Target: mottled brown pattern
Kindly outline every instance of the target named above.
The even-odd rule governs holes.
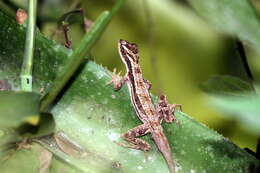
[[[136,67],[135,66],[135,71],[134,69],[135,73],[141,73],[141,72],[140,68]]]
[[[151,86],[150,82],[144,79],[142,75],[140,66],[138,62],[139,61],[138,48],[136,44],[128,42],[124,40],[119,40],[119,51],[122,61],[125,63],[127,71],[127,80],[122,79],[121,82],[122,83],[126,82],[129,88],[132,103],[137,115],[143,124],[136,127],[130,130],[122,136],[122,137],[132,145],[130,146],[123,146],[141,150],[146,151],[150,150],[150,145],[142,139],[137,138],[137,137],[145,135],[148,133],[151,133],[153,139],[157,146],[159,150],[163,155],[166,161],[170,171],[170,173],[175,173],[175,168],[173,159],[172,159],[170,146],[166,137],[164,133],[163,134],[163,129],[160,123],[164,120],[169,123],[175,120],[172,113],[177,105],[169,105],[164,94],[160,98],[159,104],[155,107],[153,104],[149,91]],[[118,85],[118,88],[121,88],[121,84],[120,86],[114,82],[114,86]]]
[[[142,82],[138,81],[136,83],[138,84],[136,85],[138,88],[142,87],[143,89],[144,86]]]
[[[150,104],[151,100],[151,98],[146,95],[145,94],[142,98],[142,101]]]

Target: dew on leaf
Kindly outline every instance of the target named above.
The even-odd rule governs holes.
[[[142,170],[144,168],[142,166],[138,166],[137,169]]]
[[[0,130],[0,138],[4,136],[5,135],[4,131]]]
[[[108,138],[112,141],[115,141],[119,139],[120,138],[120,134],[114,132],[110,132],[108,133],[107,134]]]

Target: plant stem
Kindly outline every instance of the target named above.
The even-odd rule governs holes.
[[[254,78],[248,63],[245,51],[243,45],[240,40],[237,40],[236,43],[238,52],[239,52],[242,62],[246,72],[248,78],[251,85],[252,89],[253,90],[256,95],[256,90],[254,86]],[[259,159],[260,159],[260,137],[258,137],[256,149],[256,158]]]
[[[255,93],[256,91],[254,85],[254,78],[248,63],[245,51],[242,43],[240,42],[242,41],[237,40],[236,43],[238,52],[239,52],[240,57],[242,61],[242,63],[246,72],[247,76],[247,77],[252,88]]]
[[[85,34],[79,45],[79,47],[75,50],[71,56],[69,61],[65,66],[63,70],[53,83],[52,87],[49,92],[41,101],[40,106],[40,112],[42,112],[46,110],[50,104],[54,101],[56,97],[64,87],[66,84],[71,78],[81,64],[82,62],[87,56],[89,52],[93,46],[99,39],[114,15],[120,9],[122,5],[125,0],[118,0],[114,7],[112,8],[111,12],[106,11],[101,14],[91,27],[89,32]]]
[[[28,0],[28,13],[29,13],[26,36],[25,47],[24,57],[22,66],[20,78],[21,78],[21,90],[24,91],[32,91],[32,76],[33,60],[34,42],[35,30],[36,14],[37,4],[37,0]]]

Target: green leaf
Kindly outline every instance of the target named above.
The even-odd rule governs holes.
[[[1,91],[0,94],[0,158],[4,158],[7,157],[10,148],[14,147],[15,142],[21,139],[21,137],[17,128],[18,127],[23,123],[30,117],[37,117],[39,113],[39,94],[28,92],[23,92],[5,91]]]
[[[207,93],[216,95],[231,96],[238,96],[247,95],[248,93],[253,91],[252,86],[247,82],[240,79],[241,78],[225,75],[221,76],[214,76],[201,84],[201,88]]]
[[[129,172],[133,173],[142,172],[161,172],[169,172],[165,161],[148,135],[142,138],[151,143],[152,149],[147,153],[122,147],[116,144],[115,141],[124,142],[119,136],[130,129],[141,124],[136,115],[131,104],[129,94],[127,88],[123,87],[120,91],[115,92],[112,87],[106,84],[111,78],[111,72],[89,60],[82,70],[58,102],[51,111],[53,115],[56,125],[56,134],[32,139],[34,141],[39,143],[43,146],[41,147],[34,143],[32,150],[17,150],[11,158],[16,160],[7,160],[5,165],[0,164],[0,169],[12,172],[15,164],[16,169],[21,167],[24,172],[36,172],[42,169],[40,156],[45,147],[57,157],[52,157],[48,166],[49,172],[93,172],[97,173],[110,172]],[[195,121],[183,113],[177,112],[176,115],[181,125],[171,124],[163,124],[164,129],[171,145],[174,158],[176,162],[178,172],[182,173],[191,172],[256,172],[260,162],[252,156],[209,128]],[[43,95],[47,91],[55,78],[57,73],[63,68],[67,58],[71,53],[62,47],[43,37],[41,34],[37,33],[36,38],[36,50],[34,62],[34,91],[37,92],[44,87]],[[0,12],[0,25],[5,31],[0,30],[0,38],[2,39],[0,43],[0,77],[4,79],[8,79],[13,87],[20,83],[15,80],[20,68],[22,57],[22,51],[24,28],[20,27],[12,20]]]
[[[63,24],[69,25],[76,24],[74,23],[84,24],[84,11],[81,9],[75,9],[77,10],[73,10],[66,13],[61,16],[58,21],[58,27],[61,28]]]
[[[111,78],[110,73],[105,70],[101,67],[90,61],[69,89],[52,112],[55,118],[57,131],[63,131],[73,141],[77,141],[78,144],[91,151],[96,151],[98,155],[102,155],[107,158],[120,163],[126,172],[140,172],[139,168],[144,172],[167,172],[167,167],[163,158],[156,148],[151,139],[146,136],[145,138],[152,146],[152,150],[145,156],[142,152],[120,147],[113,141],[124,142],[119,136],[141,123],[136,116],[131,104],[129,95],[126,87],[122,88],[123,91],[115,92],[111,86],[105,85]],[[240,156],[247,153],[238,148],[221,136],[204,126],[191,119],[182,113],[177,113],[177,118],[180,122],[179,126],[175,124],[164,124],[165,133],[170,141],[177,164],[182,170],[178,172],[189,172],[193,170],[197,172],[230,172],[234,169],[242,172],[247,169],[247,164],[251,162]],[[146,157],[150,158],[150,161],[143,162]]]
[[[250,43],[254,48],[260,47],[260,24],[259,19],[256,15],[255,10],[252,6],[248,0],[188,0],[191,5],[196,11],[200,15],[208,21],[215,27],[219,30],[225,33],[237,36],[243,41]]]
[[[8,148],[12,146],[14,142],[20,139],[20,137],[17,131],[16,131],[11,128],[1,127],[0,130],[0,157],[1,159],[2,155],[4,155]]]
[[[31,116],[38,116],[39,104],[39,95],[35,93],[25,92],[1,91],[3,92],[0,92],[0,126],[3,127],[16,127],[20,125],[21,123],[25,122],[26,118],[30,117]]]
[[[103,155],[99,155],[99,153],[93,150],[93,151],[84,148],[78,144],[74,141],[68,138],[68,136],[64,133],[60,131],[53,135],[50,135],[39,138],[34,140],[36,142],[40,144],[46,148],[50,151],[55,154],[56,157],[64,162],[68,165],[71,166],[66,168],[70,171],[77,170],[77,172],[88,172],[92,171],[97,172],[119,172],[117,171],[121,169],[118,169],[116,165],[120,164],[112,160],[107,158]],[[52,167],[60,167],[59,164],[53,164]]]
[[[34,145],[29,144],[25,144],[22,146],[26,148],[15,149],[11,149],[5,156],[0,158],[0,163],[1,173],[8,173],[13,172],[13,173],[17,172],[22,173],[34,173],[39,172],[42,163],[44,159],[42,155],[46,152],[44,148],[37,144],[32,144]]]

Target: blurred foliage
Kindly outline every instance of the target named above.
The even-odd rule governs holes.
[[[212,0],[208,1],[198,0],[194,1],[192,0],[188,0],[193,8],[196,10],[198,14],[202,16],[220,31],[239,37],[243,42],[251,46],[256,49],[260,46],[260,23],[255,11],[247,0],[238,0],[234,1],[224,0]]]
[[[260,113],[259,104],[259,96],[256,94],[254,86],[250,85],[250,83],[244,81],[238,78],[229,76],[215,76],[210,79],[202,84],[201,86],[204,91],[214,96],[212,100],[212,105],[223,111],[227,113],[226,116],[229,116],[238,120],[245,129],[254,133],[257,135],[260,133],[260,129],[259,126],[260,122],[258,117]]]
[[[34,134],[26,125],[16,128],[4,128],[0,130],[0,137],[6,141],[1,143],[0,156],[0,165],[2,172],[16,172],[19,166],[19,172],[69,172],[94,172],[98,173],[109,172],[152,172],[167,172],[167,167],[164,160],[149,137],[145,136],[151,145],[152,150],[145,154],[141,151],[133,150],[116,145],[115,141],[121,141],[120,135],[140,123],[132,107],[127,87],[123,87],[120,92],[115,92],[112,87],[106,84],[111,80],[111,72],[91,61],[85,62],[73,78],[51,109],[54,119],[48,118],[48,114],[42,115],[38,128]],[[168,137],[176,163],[178,172],[188,172],[192,171],[201,172],[230,172],[234,171],[241,172],[249,171],[255,173],[259,166],[259,161],[242,149],[236,146],[228,140],[205,126],[193,120],[183,113],[175,112],[176,116],[180,124],[163,124],[165,132]],[[60,74],[73,59],[74,51],[69,51],[62,46],[55,43],[51,40],[46,39],[41,33],[37,32],[36,39],[34,63],[34,91],[44,96],[55,82],[53,76]],[[21,68],[16,68],[22,63],[22,56],[23,46],[16,46],[17,40],[24,40],[25,28],[9,18],[0,12],[0,20],[8,32],[0,32],[2,40],[0,47],[1,67],[1,78],[6,78],[10,85],[5,84],[0,88],[8,89],[12,86],[18,86],[15,90],[19,90],[19,85],[18,75]],[[8,92],[1,92],[12,98],[13,103],[7,102],[4,106],[10,109],[14,102],[14,96],[18,101],[18,95]],[[22,100],[20,104],[27,104],[26,108],[35,108],[27,96],[27,101]],[[12,122],[20,122],[20,118],[11,119]],[[99,28],[95,32],[89,31],[94,35],[100,32]],[[2,115],[1,119],[10,118]],[[87,46],[91,46],[95,39]],[[86,51],[82,50],[77,52],[82,56],[80,52]],[[105,25],[99,25],[102,29]],[[17,112],[19,107],[16,104]],[[39,135],[50,133],[44,136]],[[27,112],[28,116],[32,112]]]
[[[28,116],[38,116],[39,96],[39,95],[35,93],[23,92],[1,91],[3,92],[0,92],[0,115],[1,115],[7,118],[3,119],[0,119],[0,126],[5,128],[10,127],[16,127],[18,126],[25,121]],[[31,106],[29,108],[28,104],[29,105]]]
[[[235,96],[239,97],[248,95],[251,91],[252,96],[254,93],[254,89],[249,83],[244,81],[239,78],[230,76],[226,76],[225,75],[221,76],[214,76],[201,84],[201,88],[206,92],[210,94],[216,95],[227,96],[231,96],[235,97]]]
[[[241,130],[240,126],[229,119],[224,118],[217,110],[209,106],[208,101],[209,97],[200,90],[199,85],[213,75],[220,74],[227,74],[236,76],[246,78],[245,72],[240,59],[236,53],[236,48],[232,40],[228,37],[218,32],[197,15],[188,5],[188,3],[182,4],[171,1],[142,0],[134,3],[127,1],[120,13],[115,18],[93,50],[92,56],[98,63],[102,64],[110,69],[116,68],[125,72],[125,70],[118,56],[116,45],[117,40],[121,38],[138,43],[141,53],[141,63],[145,76],[153,83],[152,92],[157,93],[161,91],[167,94],[170,101],[182,104],[185,112],[194,116],[194,118],[204,123],[220,132],[242,147],[249,147],[254,150],[255,146],[256,136]],[[53,20],[59,16],[70,10],[70,5],[75,3],[75,1],[63,1],[63,4],[58,1],[47,1],[42,8],[42,15]],[[103,10],[111,6],[113,4],[108,0],[102,1],[81,1],[79,6],[85,10],[86,18],[93,19]],[[70,35],[75,49],[84,33],[80,25],[71,26]],[[47,35],[51,36],[56,28],[56,22],[49,21],[44,23],[41,30]],[[64,42],[62,33],[56,36],[57,41]],[[57,4],[55,10],[50,10],[50,6]],[[252,56],[258,56],[253,51],[247,53]],[[228,124],[230,123],[235,125],[231,128]],[[248,60],[251,62],[257,58],[253,58]],[[255,66],[260,63],[250,63]],[[258,77],[260,72],[254,74]],[[252,68],[255,73],[257,68]]]
[[[260,131],[259,124],[260,124],[259,115],[259,106],[260,98],[252,95],[248,95],[247,97],[242,98],[226,97],[228,96],[217,97],[213,99],[214,103],[217,108],[226,112],[228,117],[228,115],[233,118],[238,119],[245,129],[258,135]]]
[[[111,70],[115,67],[125,72],[123,65],[117,53],[117,39],[122,38],[139,44],[141,55],[141,63],[144,74],[153,85],[152,93],[164,92],[172,103],[181,103],[185,113],[193,115],[196,120],[204,123],[220,132],[240,146],[255,149],[257,139],[258,121],[254,121],[258,115],[258,98],[253,99],[249,98],[234,101],[233,98],[220,98],[216,101],[204,94],[200,88],[201,84],[213,75],[231,75],[239,78],[214,78],[203,86],[208,92],[221,91],[229,84],[237,89],[237,85],[242,86],[242,90],[250,89],[251,85],[241,80],[248,80],[241,60],[237,53],[236,47],[233,38],[237,36],[244,41],[249,62],[257,82],[260,77],[260,68],[259,53],[254,48],[259,45],[259,21],[257,15],[260,10],[258,1],[252,0],[252,4],[245,0],[230,1],[226,0],[188,0],[184,2],[166,0],[162,1],[152,0],[140,0],[135,2],[128,0],[118,15],[114,18],[102,37],[91,53],[92,57],[97,63],[107,67]],[[83,9],[88,20],[94,20],[104,10],[112,7],[114,0],[90,1],[84,0],[39,0],[39,6],[38,25],[41,32],[60,43],[64,43],[64,37],[62,32],[57,32],[57,23],[64,14],[79,7]],[[72,40],[72,47],[77,48],[84,33],[83,26],[79,23],[70,26],[69,36]],[[12,16],[18,6],[25,8],[24,0],[5,0],[9,5],[6,11]],[[55,73],[49,73],[48,82],[55,78]],[[233,91],[228,86],[226,92]],[[238,121],[228,116],[237,117]],[[47,78],[42,70],[43,78]],[[41,89],[42,83],[36,88]],[[244,126],[243,130],[238,122]]]

